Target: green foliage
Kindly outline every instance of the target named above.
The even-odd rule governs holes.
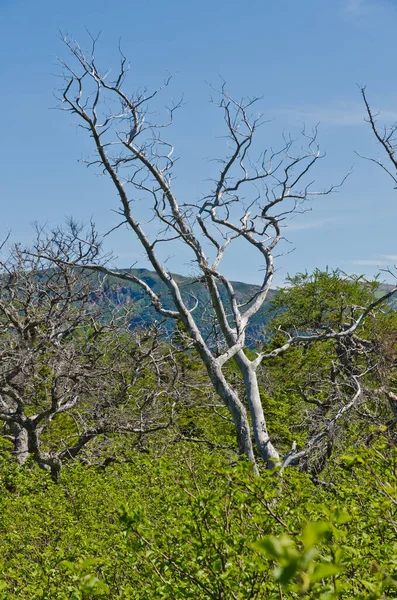
[[[380,285],[376,282],[367,282],[358,276],[348,276],[339,270],[332,271],[328,270],[323,271],[316,269],[313,274],[301,273],[287,279],[289,286],[279,291],[273,301],[271,307],[273,314],[273,326],[279,327],[284,330],[291,330],[303,332],[332,329],[337,329],[343,319],[350,319],[356,317],[360,314],[360,310],[374,300],[374,294]]]
[[[338,450],[324,465],[320,480],[294,469],[263,471],[257,478],[250,465],[237,459],[233,428],[225,408],[219,407],[206,373],[194,351],[175,352],[172,363],[178,374],[177,380],[165,360],[159,379],[149,366],[143,366],[120,411],[120,416],[139,395],[144,399],[158,384],[165,387],[160,397],[164,407],[171,401],[171,390],[177,392],[172,428],[137,441],[109,435],[83,454],[84,463],[72,462],[64,471],[58,486],[51,481],[50,475],[29,460],[23,467],[17,466],[5,450],[0,458],[0,600],[132,600],[173,599],[222,600],[281,599],[393,599],[397,597],[397,454],[394,445],[394,420],[371,394],[381,381],[395,382],[396,314],[388,310],[371,315],[359,335],[372,344],[378,363],[361,379],[367,390],[366,412],[375,407],[379,422],[356,418],[344,425]],[[310,420],[318,405],[310,412],[300,392],[301,388],[321,403],[328,400],[332,386],[327,381],[337,350],[332,340],[318,345],[292,347],[284,355],[267,361],[260,373],[261,396],[269,428],[278,447],[287,451],[295,439],[301,447],[317,425],[321,428],[323,421]],[[270,348],[284,342],[285,331],[316,330],[328,327],[337,328],[352,316],[351,306],[371,300],[373,289],[363,287],[360,281],[342,280],[339,273],[316,273],[311,277],[304,275],[295,280],[295,287],[282,292],[276,301],[277,311],[272,325],[275,335],[266,344]],[[53,451],[67,438],[73,444],[77,424],[69,414],[55,416],[42,437],[43,448]],[[122,346],[126,352],[118,357],[118,378],[110,381],[104,392],[118,393],[129,373],[129,353],[136,352],[125,336]],[[31,381],[37,405],[47,400],[52,371],[44,362],[38,371],[38,381]],[[238,390],[241,384],[234,360],[225,366],[225,375]],[[360,375],[368,358],[359,353],[351,355],[354,367]],[[183,327],[177,327],[173,343],[182,351],[184,342]],[[97,347],[104,367],[113,357]],[[97,466],[105,455],[116,459],[105,468]],[[321,413],[324,420],[336,410],[332,403]],[[157,347],[161,356],[166,356],[168,346],[161,341]],[[80,409],[90,409],[90,395]],[[76,341],[84,345],[84,331]]]
[[[340,574],[344,570],[341,562],[342,554],[338,545],[339,540],[346,535],[346,531],[339,529],[338,525],[345,523],[350,519],[349,515],[343,511],[333,511],[330,516],[330,520],[309,522],[304,526],[302,535],[298,537],[297,544],[289,535],[283,535],[279,537],[269,536],[253,544],[254,549],[275,561],[278,565],[273,574],[275,580],[289,592],[304,597],[327,599],[339,598],[335,576]],[[322,541],[328,554],[322,555],[318,546]],[[332,582],[327,581],[332,578]]]
[[[332,452],[342,452],[350,444],[365,443],[371,436],[371,425],[394,427],[393,412],[384,391],[394,386],[397,379],[395,371],[397,351],[397,313],[387,305],[376,307],[352,336],[313,343],[302,341],[279,356],[266,361],[259,374],[269,429],[276,434],[275,440],[284,453],[289,451],[293,439],[299,448],[304,447],[308,440],[322,433],[340,410],[352,400],[357,391],[357,381],[362,388],[358,403],[352,411],[347,411],[325,437],[322,444],[307,460],[305,468],[314,473],[321,471]],[[291,336],[343,332],[354,323],[366,306],[382,293],[377,282],[366,282],[360,277],[346,275],[339,271],[316,271],[312,274],[303,273],[289,279],[290,286],[278,292],[271,305],[270,336],[265,346],[266,351],[278,348]]]
[[[291,468],[282,474],[265,471],[257,478],[245,462],[229,466],[227,456],[181,445],[159,459],[147,454],[131,454],[129,463],[109,466],[105,471],[76,465],[66,470],[60,484],[53,484],[47,473],[33,466],[17,467],[4,458],[0,465],[0,508],[1,562],[0,598],[29,600],[109,598],[120,599],[244,599],[280,598],[280,588],[284,598],[356,598],[361,599],[396,598],[397,548],[395,527],[397,507],[396,450],[379,431],[372,447],[354,450],[328,466],[323,486],[314,486],[309,477]]]

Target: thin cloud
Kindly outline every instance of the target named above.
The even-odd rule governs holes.
[[[390,261],[396,263],[397,263],[397,255],[382,255],[382,257],[390,262]]]
[[[362,12],[365,7],[366,3],[365,0],[346,0],[344,8],[345,12],[352,13],[356,14]]]
[[[337,222],[341,220],[337,217],[332,217],[328,218],[320,219],[315,220],[302,222],[303,223],[291,222],[285,223],[285,227],[286,227],[288,231],[301,231],[313,229],[318,229]]]
[[[343,0],[342,8],[343,12],[354,17],[361,16],[370,16],[376,12],[383,11],[389,8],[395,8],[395,0]]]
[[[362,266],[372,266],[379,267],[388,266],[390,265],[390,261],[379,259],[355,259],[357,260],[352,260],[351,259],[350,264]]]

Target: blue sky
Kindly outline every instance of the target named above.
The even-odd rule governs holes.
[[[54,0],[0,0],[0,39],[2,91],[0,101],[2,120],[0,154],[2,173],[0,181],[1,237],[11,230],[13,239],[27,243],[32,236],[32,221],[60,224],[69,215],[86,222],[92,215],[101,232],[117,222],[111,209],[116,207],[116,196],[107,180],[84,167],[77,159],[88,157],[91,147],[69,116],[52,109],[56,104],[53,94],[59,84],[56,56],[67,57],[59,34],[60,30],[87,44],[86,27],[93,33],[101,32],[99,51],[101,64],[109,68],[116,63],[118,39],[131,62],[130,86],[156,86],[170,72],[176,74],[166,99],[184,94],[185,104],[169,134],[179,156],[177,190],[181,198],[196,198],[211,186],[207,180],[215,167],[208,160],[225,150],[219,137],[222,117],[208,101],[211,92],[207,82],[216,84],[222,75],[234,95],[261,95],[260,108],[269,122],[259,133],[262,147],[280,144],[282,131],[296,133],[303,127],[319,123],[319,141],[326,156],[313,174],[319,188],[336,183],[353,167],[353,172],[338,194],[312,202],[310,212],[292,219],[286,231],[292,253],[278,259],[277,283],[281,283],[286,274],[328,266],[370,275],[397,262],[397,192],[384,174],[372,164],[357,157],[356,152],[377,157],[380,151],[364,121],[364,112],[357,84],[365,85],[374,110],[381,110],[379,121],[397,121],[397,79],[396,75],[397,25],[397,0],[247,0],[243,3],[235,0],[189,1],[132,0],[113,3],[97,0],[59,2]],[[127,231],[118,230],[108,242],[118,256],[117,265],[144,264],[140,249]],[[225,273],[233,278],[253,282],[259,282],[258,264],[237,250],[226,257]],[[188,273],[192,270],[187,259],[179,254],[169,261],[171,270]]]

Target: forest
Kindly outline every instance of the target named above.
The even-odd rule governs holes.
[[[0,263],[0,600],[170,599],[226,600],[314,598],[397,599],[397,325],[395,271],[373,280],[336,269],[305,271],[289,277],[284,286],[275,288],[274,279],[287,216],[304,213],[308,200],[333,194],[345,180],[321,190],[314,186],[312,172],[321,158],[317,130],[303,132],[299,141],[284,135],[280,149],[257,148],[257,132],[263,123],[254,99],[235,99],[223,81],[212,100],[221,116],[227,142],[217,175],[201,199],[179,198],[172,183],[178,164],[168,135],[182,102],[175,102],[160,119],[152,106],[170,80],[154,91],[132,86],[126,58],[120,49],[118,71],[101,70],[96,61],[97,39],[93,38],[88,52],[70,37],[63,37],[68,58],[61,62],[63,88],[59,93],[59,108],[83,129],[93,154],[85,163],[108,178],[114,189],[114,209],[133,240],[143,252],[151,268],[117,268],[94,224],[80,224],[71,217],[63,227],[36,226],[31,245],[2,241]],[[365,87],[360,90],[370,133],[377,141],[383,157],[369,160],[390,179],[392,191],[397,185],[396,125],[381,125],[373,111]],[[258,285],[232,281],[222,268],[230,245],[239,247],[243,261],[259,257]],[[189,277],[175,274],[168,267],[169,248],[185,254],[192,265]]]

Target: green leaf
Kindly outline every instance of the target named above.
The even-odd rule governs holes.
[[[330,532],[331,528],[329,523],[325,521],[313,521],[315,522],[310,522],[305,525],[301,539],[306,549],[308,549],[315,545],[317,542],[323,538],[325,534]]]
[[[277,537],[271,535],[251,544],[251,547],[255,550],[261,553],[266,554],[270,557],[276,559],[285,556],[289,549],[294,547],[293,541],[288,536],[284,535]]]
[[[321,563],[316,566],[311,576],[311,581],[314,582],[324,579],[326,579],[340,573],[342,569],[338,566],[332,563]]]

